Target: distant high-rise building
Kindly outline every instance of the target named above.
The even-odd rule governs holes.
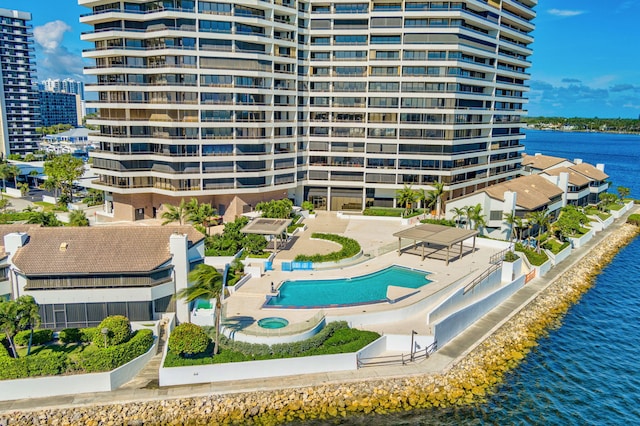
[[[40,91],[40,107],[41,125],[46,127],[58,124],[69,124],[74,126],[78,126],[82,124],[81,106],[80,95],[71,93],[62,93],[47,91]]]
[[[115,3],[111,0],[81,0],[93,12],[80,19],[95,28],[81,37],[95,46],[83,55],[96,62],[84,72],[97,80],[86,88],[97,93],[98,117],[88,122],[100,128],[90,138],[100,147],[92,153],[98,185],[115,207],[114,217],[124,219],[152,218],[163,204],[198,197],[234,217],[261,200],[289,197],[297,202],[311,201],[317,209],[362,209],[366,206],[396,206],[397,192],[406,185],[429,191],[442,184],[449,199],[520,175],[523,134],[520,128],[528,87],[535,0],[478,0],[454,1],[390,0],[139,1]]]
[[[13,10],[0,9],[0,129],[0,151],[3,156],[13,153],[23,154],[36,150],[38,146],[38,135],[36,131],[39,121],[39,98],[35,76],[36,72],[32,28],[29,22],[32,18],[30,13]]]
[[[73,80],[73,79],[68,78],[63,80],[57,79],[48,79],[44,80],[39,84],[40,90],[43,90],[51,92],[67,93],[76,94],[80,95],[80,99],[84,101],[84,83],[80,81]]]

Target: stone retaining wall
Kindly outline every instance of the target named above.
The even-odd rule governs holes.
[[[85,424],[89,425],[106,424],[150,425],[161,424],[250,424],[273,425],[296,419],[323,418],[348,415],[352,413],[384,413],[415,408],[443,407],[480,401],[501,381],[506,371],[515,367],[535,344],[538,338],[558,322],[567,310],[592,286],[594,278],[618,251],[638,234],[638,227],[625,225],[610,234],[566,272],[558,277],[549,287],[469,353],[447,370],[438,374],[383,379],[291,389],[153,401],[60,409],[50,409],[25,413],[12,413],[4,418],[0,417],[0,424]]]

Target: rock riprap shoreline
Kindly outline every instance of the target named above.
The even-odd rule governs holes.
[[[638,234],[638,227],[626,224],[612,232],[553,282],[533,300],[459,361],[442,373],[398,378],[381,379],[289,389],[128,403],[53,409],[29,412],[16,412],[0,416],[0,424],[15,425],[49,424],[54,425],[154,425],[245,424],[274,425],[297,419],[325,418],[345,416],[357,413],[385,413],[416,408],[443,407],[481,402],[502,379],[505,373],[516,366],[536,344],[537,339],[546,333],[549,328],[557,325],[564,314],[593,284],[595,277],[617,252]]]

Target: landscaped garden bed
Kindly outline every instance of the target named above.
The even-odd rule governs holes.
[[[412,210],[408,212],[406,208],[398,208],[376,207],[367,207],[363,212],[363,216],[374,216],[406,218],[415,217],[426,212],[422,209],[418,209]]]
[[[35,330],[31,349],[29,354],[28,342],[30,331],[18,333],[14,338],[17,349],[17,357],[12,353],[5,335],[0,336],[0,376],[1,380],[26,378],[31,377],[100,372],[112,370],[127,363],[148,351],[154,343],[152,330],[144,329],[132,333],[129,321],[124,316],[107,317],[97,328],[67,329],[60,331],[58,340],[53,340],[52,330]],[[102,334],[101,329],[106,329],[108,333]]]
[[[315,336],[300,342],[269,345],[240,342],[221,337],[221,349],[217,355],[212,356],[213,346],[210,340],[207,345],[200,345],[201,352],[186,354],[180,354],[174,347],[182,348],[186,346],[182,343],[172,345],[172,340],[176,340],[173,333],[170,337],[169,348],[163,367],[173,367],[214,364],[301,357],[323,355],[350,353],[358,351],[380,337],[378,333],[348,328],[347,322],[334,322],[329,324]],[[186,340],[193,341],[201,342],[201,331],[194,330],[187,334],[179,337]]]
[[[355,240],[345,237],[333,234],[313,233],[311,236],[312,239],[321,239],[334,242],[342,245],[342,249],[338,251],[333,252],[323,255],[319,254],[311,255],[299,255],[295,257],[295,261],[300,262],[315,262],[319,263],[324,262],[333,262],[353,257],[357,255],[361,252],[361,245]]]

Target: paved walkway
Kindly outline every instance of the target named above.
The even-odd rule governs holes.
[[[84,405],[119,403],[129,403],[138,401],[193,397],[199,396],[278,389],[335,383],[361,381],[379,378],[386,378],[438,372],[446,368],[458,359],[463,357],[531,301],[538,293],[549,285],[559,276],[568,270],[611,232],[621,226],[625,221],[625,217],[618,220],[606,230],[598,234],[586,245],[574,251],[567,260],[543,277],[533,280],[521,290],[499,306],[490,312],[427,359],[412,364],[381,367],[368,367],[357,370],[274,378],[245,380],[240,381],[157,388],[147,388],[122,387],[112,392],[92,393],[55,397],[0,402],[0,414],[17,410],[29,411],[50,408],[69,408]],[[640,208],[636,207],[630,212],[635,212]]]

